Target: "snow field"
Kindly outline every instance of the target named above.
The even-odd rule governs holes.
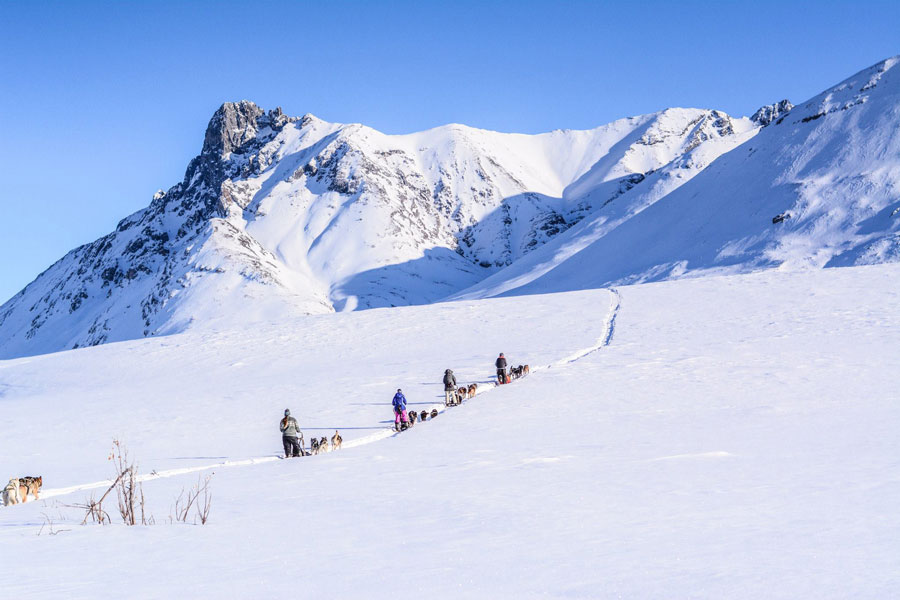
[[[787,598],[890,597],[897,586],[900,480],[894,475],[900,451],[895,357],[900,355],[898,265],[790,273],[770,272],[743,276],[706,278],[617,288],[618,295],[599,290],[312,317],[258,331],[175,336],[0,363],[5,443],[1,463],[44,475],[49,487],[102,479],[110,429],[119,429],[142,465],[179,466],[190,456],[253,457],[280,451],[276,422],[288,404],[307,434],[333,435],[332,424],[379,428],[373,430],[341,428],[346,443],[383,429],[390,418],[390,396],[398,385],[414,402],[440,403],[442,369],[453,367],[461,381],[487,381],[496,352],[543,369],[390,439],[312,458],[214,470],[212,518],[207,526],[80,527],[63,519],[59,536],[35,536],[45,513],[67,513],[54,499],[0,511],[0,540],[7,549],[0,584],[10,595],[153,598],[190,592],[201,597],[239,598],[292,594],[346,597]],[[180,488],[193,482],[189,476],[155,480],[144,487],[158,520]],[[73,426],[24,428],[49,413]],[[94,386],[79,382],[78,373],[96,371]],[[63,442],[68,452],[52,453],[53,439]],[[611,333],[610,344],[588,353]],[[92,418],[74,420],[80,409]]]

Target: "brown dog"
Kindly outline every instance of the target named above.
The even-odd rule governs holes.
[[[438,417],[438,410],[435,408],[431,410],[430,417],[432,419],[436,418],[437,415]]]
[[[39,499],[39,492],[42,486],[42,476],[32,477],[34,476],[27,476],[19,478],[19,488],[22,500],[23,503],[27,501],[28,494],[33,495],[36,500]]]
[[[342,442],[342,438],[337,430],[336,431],[333,437],[332,435],[331,442],[332,450],[337,450],[341,448]]]
[[[459,403],[463,400],[467,398],[467,388],[465,387],[460,387],[457,391],[457,403]]]
[[[468,397],[471,398],[475,396],[477,391],[477,384],[474,383],[468,386]]]

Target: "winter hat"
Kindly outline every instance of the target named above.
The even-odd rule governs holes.
[[[399,387],[397,390],[398,393],[401,393],[402,391]]]
[[[286,417],[289,416],[290,416],[290,411],[289,409],[285,409],[284,414]]]
[[[504,357],[504,353],[501,352],[499,356],[502,357]]]

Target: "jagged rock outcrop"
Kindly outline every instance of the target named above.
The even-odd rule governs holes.
[[[754,122],[764,127],[781,118],[795,107],[789,100],[785,99],[782,101],[760,107],[750,118]]]

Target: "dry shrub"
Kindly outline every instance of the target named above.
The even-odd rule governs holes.
[[[173,513],[169,521],[187,523],[191,513],[191,509],[194,508],[196,512],[193,522],[195,525],[199,519],[200,524],[206,524],[210,513],[212,496],[209,490],[209,483],[213,474],[209,474],[204,478],[198,475],[198,482],[189,490],[182,490],[175,502]]]

